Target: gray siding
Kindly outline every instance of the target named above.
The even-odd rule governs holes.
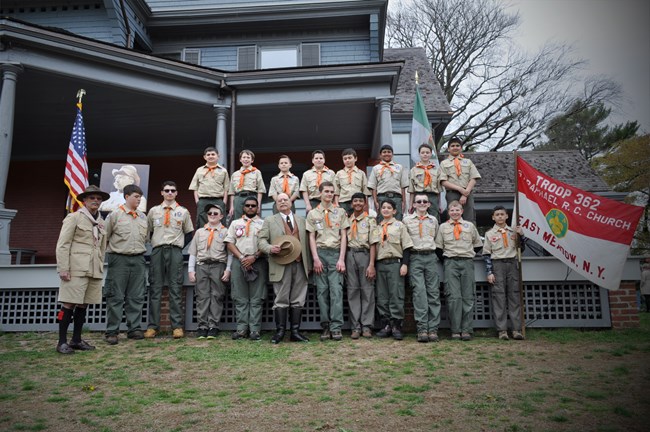
[[[370,44],[368,40],[359,40],[355,41],[325,42],[321,43],[321,65],[345,64],[356,63],[368,63],[371,61],[370,50]]]

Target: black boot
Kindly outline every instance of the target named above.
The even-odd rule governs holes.
[[[302,308],[298,307],[290,308],[290,325],[291,331],[290,340],[294,342],[309,342],[309,339],[299,333],[300,326],[301,322]]]
[[[391,336],[392,332],[391,323],[390,325],[390,320],[384,318],[381,320],[382,326],[381,330],[376,333],[376,336],[380,338],[386,338]]]
[[[276,308],[274,311],[274,316],[276,324],[276,332],[271,339],[271,343],[276,344],[280,343],[283,339],[285,335],[287,316],[288,311],[287,308]]]
[[[402,327],[402,320],[400,320],[394,319],[396,320],[391,320],[392,322],[392,335],[395,340],[403,340]]]
[[[331,333],[329,327],[329,322],[321,322],[321,326],[323,330],[321,335],[320,338],[321,341],[325,341],[331,339]]]

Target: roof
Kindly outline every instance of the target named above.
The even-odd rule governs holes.
[[[577,150],[568,150],[566,151],[541,151],[517,152],[521,157],[536,169],[558,180],[578,188],[591,192],[610,192],[611,188],[597,175],[588,162]],[[482,177],[475,188],[477,195],[494,194],[514,194],[514,152],[478,152],[476,153],[466,153],[465,157],[473,161]]]
[[[427,57],[424,48],[408,48],[384,49],[383,61],[387,62],[394,61],[403,61],[405,62],[399,78],[397,90],[392,109],[393,113],[412,113],[415,99],[415,73],[417,70],[419,77],[419,88],[428,112],[439,112],[450,113],[452,110],[442,91],[441,87],[435,75]]]

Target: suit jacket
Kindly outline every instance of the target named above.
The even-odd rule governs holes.
[[[286,235],[283,215],[279,213],[265,219],[262,227],[258,234],[258,249],[269,256],[269,282],[279,282],[284,274],[285,265],[277,264],[272,258],[270,251],[271,247],[279,236]],[[312,264],[311,254],[309,246],[309,239],[306,228],[305,218],[299,216],[294,213],[294,220],[297,225],[302,249],[301,253],[303,265],[307,276],[311,270]]]
[[[56,248],[57,272],[70,272],[71,276],[97,278],[103,278],[104,261],[107,239],[103,220],[100,215],[94,224],[86,215],[87,210],[83,208],[76,212],[68,214],[63,222]]]

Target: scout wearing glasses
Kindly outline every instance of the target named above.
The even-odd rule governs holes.
[[[361,170],[356,166],[357,158],[357,154],[354,149],[349,148],[342,151],[342,159],[344,164],[344,168],[338,171],[335,176],[335,188],[338,192],[335,198],[335,203],[346,211],[348,217],[352,212],[352,196],[356,193],[363,193],[365,196],[370,195],[367,185],[368,181],[365,172]]]
[[[196,226],[200,228],[204,226],[208,220],[206,213],[208,204],[217,204],[225,215],[225,209],[226,193],[230,183],[229,175],[226,169],[218,164],[219,154],[215,147],[207,147],[204,151],[204,159],[207,163],[197,169],[192,179],[189,189],[193,191],[195,202],[197,205],[197,219]]]
[[[417,342],[437,342],[439,338],[437,333],[440,320],[440,312],[441,308],[439,287],[438,260],[436,253],[435,237],[439,227],[437,219],[426,212],[431,204],[426,193],[415,193],[414,197],[415,213],[405,216],[403,221],[413,242],[413,247],[410,251],[410,261],[409,272],[410,284],[413,291],[412,296],[414,311],[414,316],[417,327]]]
[[[147,216],[148,226],[148,232],[152,232],[151,239],[152,250],[150,259],[149,290],[149,307],[148,328],[144,335],[145,338],[155,338],[160,328],[161,301],[163,286],[167,285],[169,289],[169,300],[170,318],[173,331],[172,335],[176,339],[184,337],[184,315],[182,306],[183,258],[182,250],[185,244],[185,237],[194,230],[189,211],[176,202],[177,190],[176,182],[170,181],[165,181],[162,186],[163,203],[150,209]]]
[[[474,197],[472,191],[477,181],[481,176],[472,161],[465,158],[462,152],[462,141],[457,137],[452,137],[448,143],[448,147],[449,157],[440,163],[441,171],[440,179],[442,185],[446,190],[446,201],[451,202],[455,200],[460,202],[464,209],[464,220],[475,223],[476,219],[474,207]]]
[[[410,195],[410,203],[409,207],[412,212],[416,210],[414,203],[415,195],[421,193],[425,194],[429,202],[427,212],[438,220],[440,220],[439,209],[439,195],[441,188],[440,180],[441,172],[432,160],[433,151],[432,147],[427,144],[422,144],[419,148],[419,152],[421,160],[416,165],[412,167],[409,173],[409,184],[408,191]]]
[[[312,161],[313,165],[311,169],[305,172],[302,177],[299,190],[302,194],[304,200],[307,213],[308,213],[320,203],[321,199],[320,185],[325,181],[334,183],[335,172],[325,166],[325,153],[321,150],[315,150],[312,154]]]
[[[225,241],[227,230],[222,224],[223,212],[220,206],[216,204],[208,204],[205,208],[208,221],[202,228],[198,228],[188,250],[189,254],[188,273],[189,281],[196,284],[194,290],[198,323],[197,339],[213,339],[217,337],[226,293],[226,287],[224,283],[230,281],[230,263],[232,256],[227,253]]]
[[[382,201],[389,199],[393,201],[396,206],[396,218],[401,221],[405,210],[405,203],[403,199],[406,194],[406,190],[408,186],[408,172],[399,164],[393,162],[393,148],[389,145],[383,145],[380,150],[381,162],[373,167],[368,182],[368,188],[372,190],[375,208],[379,209]],[[381,222],[383,216],[379,211],[377,221]]]
[[[249,150],[242,150],[240,153],[240,161],[243,166],[232,174],[229,190],[229,216],[234,220],[241,218],[243,214],[243,204],[246,199],[250,197],[255,197],[258,203],[257,213],[259,214],[261,210],[262,196],[267,191],[260,171],[252,165],[255,157],[253,152]]]
[[[266,296],[267,262],[258,248],[258,234],[263,225],[263,221],[258,215],[258,200],[252,196],[245,199],[243,203],[243,216],[231,222],[225,241],[228,245],[228,249],[233,256],[232,273],[232,290],[231,294],[236,310],[237,330],[231,335],[234,340],[248,337],[252,340],[260,340],[262,313],[263,304]]]

